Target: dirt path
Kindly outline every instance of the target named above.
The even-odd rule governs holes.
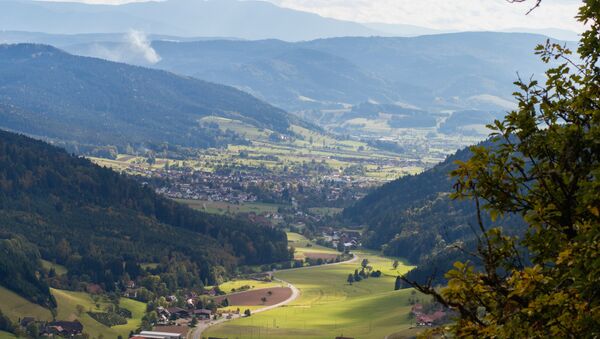
[[[236,319],[241,318],[241,314],[237,315],[235,314],[229,319],[224,317],[217,320],[205,321],[200,321],[195,328],[188,333],[187,338],[192,339],[202,339],[202,333],[208,328],[215,325]],[[292,291],[292,295],[287,299],[277,304],[258,309],[253,311],[252,314],[268,311],[290,303],[297,299],[300,295],[300,290],[290,283],[274,277],[273,280],[286,284]],[[326,264],[317,266],[312,266],[289,269],[284,271],[309,269],[318,267],[329,266],[351,263],[358,261],[359,259],[358,255],[353,254],[353,258],[346,261],[342,261],[337,263]]]

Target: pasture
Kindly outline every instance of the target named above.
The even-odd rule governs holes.
[[[108,304],[101,299],[95,300],[88,293],[51,289],[52,293],[55,297],[57,301],[58,309],[57,319],[66,320],[71,320],[78,319],[84,325],[84,332],[89,333],[91,338],[98,338],[101,334],[105,338],[115,338],[120,335],[125,338],[131,330],[135,330],[141,323],[141,318],[143,317],[146,304],[125,298],[120,298],[120,306],[129,310],[132,312],[132,319],[128,319],[128,324],[108,327],[98,322],[89,316],[86,312],[90,311],[94,311],[98,312],[103,311]],[[85,310],[83,313],[79,314],[77,310],[77,305],[83,306]]]
[[[129,310],[132,312],[133,318],[128,320],[128,324],[111,327],[107,327],[90,317],[86,312],[91,311],[102,311],[107,305],[106,301],[100,300],[95,301],[90,295],[85,293],[51,289],[51,292],[56,299],[58,305],[56,319],[61,320],[73,320],[78,319],[84,325],[84,332],[89,334],[91,338],[97,338],[101,335],[105,338],[115,338],[120,335],[126,338],[131,330],[134,330],[141,325],[141,319],[144,315],[146,304],[125,298],[120,298],[120,306]],[[50,311],[21,297],[10,290],[0,287],[0,308],[4,314],[14,321],[27,316],[33,317],[39,320],[52,321],[52,315]],[[83,306],[83,312],[79,313],[77,309],[77,305]]]
[[[194,209],[208,213],[215,214],[228,214],[249,213],[253,212],[257,214],[266,213],[275,213],[281,205],[264,203],[250,202],[238,204],[216,201],[188,200],[180,199],[176,199],[176,201],[189,206]]]
[[[337,336],[345,336],[359,338],[382,338],[387,335],[409,329],[411,325],[409,314],[411,306],[407,300],[411,297],[412,289],[393,291],[395,277],[392,265],[393,259],[383,257],[367,252],[358,252],[359,260],[352,263],[278,271],[276,277],[291,283],[301,290],[301,295],[297,300],[288,305],[249,317],[228,322],[209,328],[203,335],[216,337],[245,338],[256,337],[259,333],[262,338],[333,338]],[[359,268],[362,258],[367,258],[374,270],[380,270],[386,274],[379,278],[369,278],[351,285],[346,282],[348,274]],[[410,270],[411,266],[399,265],[398,272],[402,273]]]
[[[217,297],[215,299],[216,303],[221,303],[224,299],[228,300],[230,306],[268,306],[275,305],[286,300],[292,296],[292,290],[288,287],[274,287],[272,288],[254,289],[249,291],[239,292]]]
[[[238,280],[233,280],[225,282],[219,285],[219,287],[223,292],[228,293],[234,292],[238,290],[244,286],[248,286],[251,288],[248,290],[257,289],[261,289],[275,287],[279,287],[283,284],[276,282],[270,282],[262,281],[247,279],[240,279]]]
[[[316,258],[329,259],[334,258],[341,253],[333,249],[315,244],[300,234],[291,232],[287,232],[288,240],[288,245],[294,247],[295,249],[294,259],[304,259],[309,258],[318,259]]]

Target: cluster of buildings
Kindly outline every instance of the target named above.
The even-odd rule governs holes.
[[[361,232],[357,230],[342,230],[336,229],[329,227],[319,229],[322,235],[322,239],[327,243],[331,243],[331,246],[335,248],[340,249],[348,250],[355,249],[361,246],[360,240],[361,238]]]
[[[28,328],[34,322],[39,332],[38,336],[51,337],[57,336],[64,337],[71,337],[83,334],[84,327],[78,320],[72,321],[51,321],[53,322],[39,321],[35,320],[35,318],[31,317],[25,317],[19,321],[19,325],[24,328]]]
[[[411,314],[415,317],[415,319],[417,326],[431,326],[438,325],[442,324],[446,322],[448,318],[448,313],[442,310],[438,310],[426,312],[422,304],[414,304],[411,310]]]

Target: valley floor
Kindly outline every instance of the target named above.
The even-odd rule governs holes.
[[[394,280],[397,275],[407,272],[411,267],[401,265],[396,271],[392,267],[393,259],[385,258],[372,253],[360,251],[356,253],[359,259],[337,265],[330,265],[280,271],[275,273],[275,277],[290,283],[300,290],[300,297],[289,304],[262,313],[216,325],[206,330],[203,335],[207,337],[249,338],[257,337],[276,338],[332,338],[339,336],[362,338],[382,338],[390,334],[405,330],[413,326],[409,316],[411,306],[408,300],[412,294],[412,289],[394,291]],[[362,258],[367,258],[374,270],[381,270],[384,274],[379,278],[371,278],[349,285],[346,280],[349,274],[360,268]]]

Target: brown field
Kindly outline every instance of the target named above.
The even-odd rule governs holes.
[[[216,297],[215,300],[218,304],[227,297],[230,306],[269,306],[277,304],[286,300],[292,295],[292,290],[287,287],[276,287],[272,288],[269,288],[253,290]],[[266,298],[265,303],[260,299],[264,297]],[[273,294],[268,294],[269,290]]]
[[[316,259],[331,260],[335,260],[339,255],[340,254],[332,253],[328,253],[310,252],[304,252],[303,254],[305,258]]]

